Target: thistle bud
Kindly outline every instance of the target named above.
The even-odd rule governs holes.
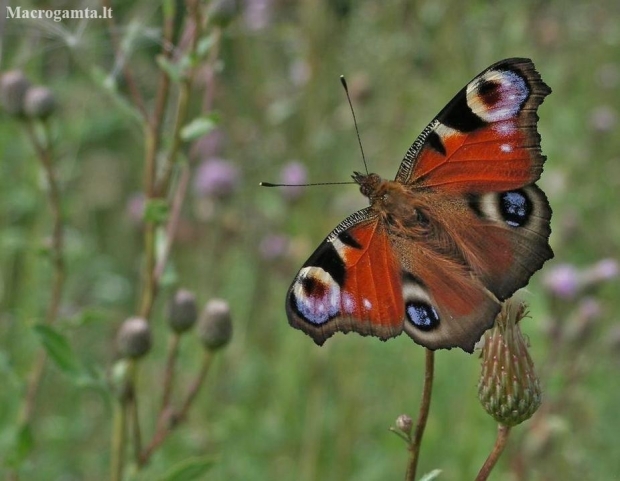
[[[184,289],[179,289],[171,301],[168,306],[168,323],[171,329],[177,333],[182,333],[190,329],[196,322],[198,315],[195,296],[192,292]]]
[[[36,86],[28,89],[25,94],[23,108],[26,115],[31,118],[44,119],[51,115],[55,109],[56,103],[53,93],[49,88],[41,86]]]
[[[410,437],[413,425],[413,421],[411,417],[405,414],[403,414],[397,417],[395,424],[397,428],[402,432]]]
[[[485,333],[482,351],[482,370],[478,386],[478,397],[484,408],[497,422],[507,426],[515,426],[530,418],[541,404],[541,388],[524,338],[517,323],[526,315],[526,305],[506,301],[496,319],[494,327]]]
[[[116,342],[117,349],[120,355],[124,358],[138,359],[146,354],[150,350],[152,343],[151,331],[148,323],[144,318],[138,317],[131,317],[124,321],[119,330],[117,335]]]
[[[232,335],[232,325],[229,305],[225,300],[219,299],[213,299],[206,304],[199,321],[198,328],[198,335],[205,348],[212,351],[218,350],[228,344]]]
[[[23,113],[24,105],[24,98],[30,86],[30,82],[21,71],[17,70],[7,72],[0,77],[0,103],[6,112],[13,115],[20,115]]]

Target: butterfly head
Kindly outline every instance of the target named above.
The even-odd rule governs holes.
[[[355,172],[352,176],[353,180],[360,186],[360,192],[366,197],[370,199],[371,203],[376,199],[383,196],[383,194],[381,187],[384,183],[383,179],[377,174],[373,173],[369,174],[364,174],[359,172]]]

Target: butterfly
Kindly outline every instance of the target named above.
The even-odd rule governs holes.
[[[333,230],[304,264],[287,292],[286,309],[289,324],[309,334],[319,346],[335,333],[352,331],[386,340],[404,332],[416,342],[430,349],[459,347],[470,353],[485,330],[491,327],[503,301],[529,282],[530,277],[554,254],[549,244],[551,209],[544,193],[535,183],[540,177],[546,157],[541,153],[537,109],[551,90],[542,80],[530,59],[510,58],[493,64],[470,81],[425,128],[406,153],[394,180],[385,180],[375,173],[366,174],[355,172],[352,177],[371,205],[349,216]]]

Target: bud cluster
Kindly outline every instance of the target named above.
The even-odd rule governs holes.
[[[21,117],[25,117],[33,119],[46,119],[53,113],[56,107],[56,102],[53,94],[49,88],[42,86],[32,86],[30,82],[22,72],[18,70],[14,70],[5,73],[0,76],[0,104],[5,111],[11,115]]]

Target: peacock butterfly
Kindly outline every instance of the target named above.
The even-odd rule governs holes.
[[[353,178],[371,205],[346,218],[323,241],[297,274],[286,296],[286,311],[290,325],[309,334],[319,346],[337,331],[377,336],[383,340],[399,335],[403,330],[416,342],[431,349],[459,347],[470,353],[484,331],[492,325],[502,302],[527,283],[529,279],[554,254],[549,245],[551,209],[544,193],[535,183],[540,177],[545,159],[541,152],[536,110],[551,90],[542,80],[530,59],[510,58],[491,65],[462,89],[423,131],[406,153],[393,182],[374,174],[354,173]]]

